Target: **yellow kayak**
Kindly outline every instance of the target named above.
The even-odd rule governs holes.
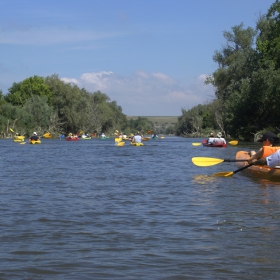
[[[41,144],[41,140],[29,140],[29,143],[32,144]]]
[[[14,136],[14,142],[23,142],[25,138],[25,136]]]
[[[142,143],[131,143],[132,146],[144,146],[144,144]]]

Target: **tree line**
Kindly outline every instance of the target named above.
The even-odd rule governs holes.
[[[177,135],[190,136],[205,136],[212,131],[220,131],[227,137],[233,137],[247,141],[254,140],[265,131],[272,131],[279,134],[280,106],[280,5],[279,0],[276,0],[271,6],[266,14],[260,16],[256,23],[255,29],[251,27],[245,28],[243,23],[232,27],[231,31],[224,31],[223,35],[225,39],[225,43],[220,50],[215,51],[213,59],[218,65],[217,70],[206,78],[205,84],[213,84],[215,91],[215,99],[207,104],[198,105],[189,110],[182,109],[182,114],[179,118],[176,133]]]
[[[153,129],[152,124],[148,119],[139,117],[134,120],[128,120],[125,114],[123,114],[121,106],[118,105],[116,101],[111,101],[108,95],[99,91],[92,93],[80,88],[76,85],[64,82],[55,74],[44,78],[37,76],[30,77],[18,83],[14,83],[8,90],[8,93],[4,95],[0,90],[0,137],[9,137],[11,133],[10,129],[22,135],[30,136],[34,130],[40,135],[49,132],[55,136],[83,131],[87,133],[94,133],[98,134],[102,132],[113,135],[116,130],[126,134],[137,131],[144,132]]]

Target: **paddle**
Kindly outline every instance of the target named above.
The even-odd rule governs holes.
[[[256,162],[249,164],[241,168],[231,172],[221,172],[213,174],[213,176],[220,177],[231,177],[238,172],[239,172],[255,164]]]
[[[194,146],[198,146],[202,144],[203,143],[196,142],[191,144]]]
[[[198,166],[203,166],[203,167],[215,165],[224,162],[246,162],[247,160],[243,159],[245,160],[228,159],[211,158],[207,157],[193,157],[192,160],[193,163]]]
[[[221,172],[213,174],[213,176],[222,177],[230,177],[237,173],[238,172],[243,170],[253,165],[266,165],[266,161],[265,158],[262,158],[256,161],[254,161],[254,162],[244,166],[241,168],[231,172]],[[235,160],[238,161],[243,161],[241,160]]]
[[[10,131],[14,133],[14,131],[11,127],[10,130]]]
[[[146,133],[146,134],[150,134],[153,133],[153,130],[148,130]]]

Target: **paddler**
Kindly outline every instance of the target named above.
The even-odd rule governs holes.
[[[33,134],[29,139],[33,141],[37,141],[41,138],[38,137],[36,132],[33,132]]]
[[[134,136],[135,137],[133,137],[131,142],[134,143],[141,143],[143,139],[141,135],[140,136],[140,132],[136,132]]]
[[[279,142],[279,138],[273,133],[271,132],[267,132],[263,134],[263,135],[258,141],[258,142],[262,142],[262,148],[257,151],[258,152],[252,151],[250,153],[251,157],[247,160],[249,164],[256,160],[262,159],[267,157],[271,155],[280,149],[280,147],[275,147]]]

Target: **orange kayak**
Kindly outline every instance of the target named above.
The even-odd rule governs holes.
[[[266,165],[261,165],[263,166],[257,165],[253,165],[243,170],[244,173],[252,175],[259,178],[268,179],[274,181],[280,181],[280,168],[270,168]],[[246,151],[238,151],[236,155],[236,160],[241,160],[239,159],[245,160],[249,158],[250,157],[248,152]],[[240,168],[249,164],[246,162],[237,162],[238,167]]]

